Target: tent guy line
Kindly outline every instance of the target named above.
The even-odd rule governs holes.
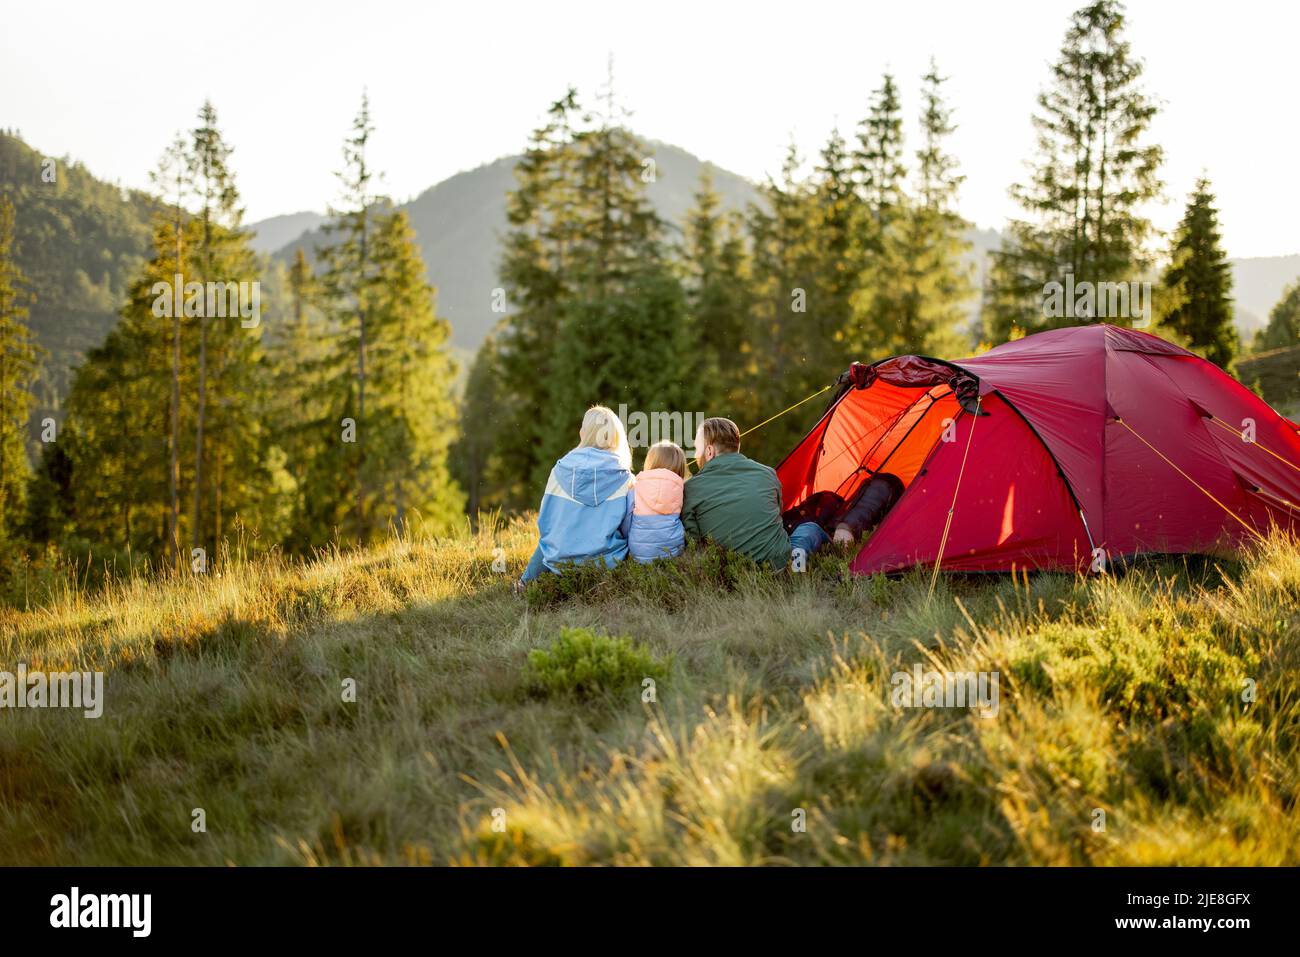
[[[945,523],[929,587],[928,597],[932,599],[941,565],[949,534],[963,475],[964,475],[975,428],[979,418],[979,410],[982,399],[977,395],[976,400],[976,407],[968,434],[967,441],[952,498]]]
[[[1185,478],[1212,501],[1237,521],[1260,540],[1264,541],[1265,537],[1253,526],[1248,523],[1201,485],[1149,442],[1120,417],[1116,416],[1114,421],[1121,425],[1137,438],[1153,452]]]

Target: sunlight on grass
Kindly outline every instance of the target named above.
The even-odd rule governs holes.
[[[1237,562],[1201,558],[1146,562],[1118,577],[1085,580],[1064,575],[947,577],[928,604],[926,576],[851,578],[840,555],[817,556],[806,576],[776,575],[705,549],[675,563],[549,578],[517,598],[497,558],[518,574],[536,534],[521,522],[446,539],[395,540],[367,552],[331,552],[303,564],[279,558],[228,563],[211,579],[111,580],[98,590],[69,585],[44,603],[0,618],[2,658],[41,669],[104,669],[107,701],[102,719],[51,711],[11,711],[0,719],[0,863],[336,864],[1297,864],[1300,844],[1300,677],[1300,556],[1294,542],[1274,538]],[[964,708],[897,708],[891,700],[891,675],[920,665],[927,669],[1000,675],[998,713],[986,718]],[[553,693],[539,694],[528,655],[552,671]],[[194,808],[205,811],[207,831],[191,829]],[[581,647],[556,644],[562,635],[582,636]]]

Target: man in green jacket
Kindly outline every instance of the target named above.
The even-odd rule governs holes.
[[[826,533],[814,523],[804,523],[787,536],[782,521],[782,494],[780,482],[774,470],[741,454],[739,428],[727,418],[710,418],[701,423],[695,437],[695,451],[700,470],[685,483],[681,516],[686,535],[696,540],[706,539],[778,570],[787,567],[793,548],[801,548],[809,555],[828,540]]]

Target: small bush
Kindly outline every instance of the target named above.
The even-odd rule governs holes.
[[[567,696],[587,700],[607,694],[614,694],[640,685],[645,677],[661,681],[667,677],[671,663],[656,658],[648,649],[626,637],[612,637],[595,633],[589,628],[564,628],[548,649],[536,649],[530,652],[525,672],[526,682],[531,693],[547,696]]]

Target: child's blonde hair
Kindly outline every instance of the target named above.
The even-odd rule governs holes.
[[[622,468],[631,470],[631,452],[622,422],[612,410],[603,406],[593,406],[585,413],[580,432],[579,447],[590,447],[610,451],[616,455]]]
[[[688,477],[687,459],[683,450],[673,442],[665,440],[652,445],[647,452],[644,464],[644,470],[660,468],[667,469],[674,472],[684,479]]]

